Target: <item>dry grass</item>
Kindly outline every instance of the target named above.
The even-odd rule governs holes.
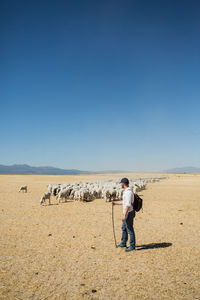
[[[115,175],[50,176],[44,176],[0,175],[0,290],[0,299],[139,299],[200,299],[199,279],[200,275],[200,240],[199,236],[200,204],[200,175],[170,175],[169,178],[158,183],[149,184],[147,190],[143,192],[144,204],[144,212],[138,214],[135,220],[135,227],[138,247],[138,251],[126,254],[122,249],[115,249],[113,239],[111,217],[111,205],[100,199],[90,203],[71,202],[55,205],[41,207],[38,202],[42,192],[46,190],[46,183],[67,182],[81,180],[119,176]],[[120,241],[121,207],[116,206],[115,211],[116,238]],[[18,193],[18,186],[28,184],[29,189],[27,194]]]

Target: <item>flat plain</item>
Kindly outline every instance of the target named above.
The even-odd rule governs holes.
[[[46,175],[0,175],[0,299],[101,299],[191,299],[200,299],[200,174],[182,174],[167,175],[167,178],[156,183],[149,183],[146,190],[141,192],[144,202],[143,212],[138,212],[134,222],[137,242],[137,250],[126,254],[123,249],[116,249],[114,245],[111,214],[111,204],[101,199],[86,203],[71,201],[58,205],[54,198],[51,206],[40,206],[39,201],[48,183],[62,183],[110,178],[120,178],[123,174],[98,175],[73,175],[60,176]],[[114,206],[115,225],[117,241],[120,242],[121,230],[121,206]],[[28,185],[28,193],[18,193],[20,185]],[[136,177],[154,177],[158,174],[135,174]]]

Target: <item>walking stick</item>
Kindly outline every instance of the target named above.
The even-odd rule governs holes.
[[[117,246],[115,233],[114,222],[114,206],[112,202],[112,221],[113,233],[115,245],[116,248]]]

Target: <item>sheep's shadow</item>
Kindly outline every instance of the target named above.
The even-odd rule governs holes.
[[[46,207],[58,205],[58,203],[51,203],[49,204],[43,204],[40,206],[45,207]]]
[[[57,202],[53,202],[52,204],[52,202],[49,204],[50,203],[46,204],[42,204],[43,207],[53,206],[57,206],[61,204],[64,204],[69,203],[74,201],[66,201],[64,202],[64,201],[59,203]]]
[[[152,249],[159,248],[166,248],[172,246],[172,243],[168,243],[164,242],[162,243],[152,243],[144,245],[140,245],[136,246],[137,250],[136,248],[137,251],[142,250]]]
[[[71,203],[75,201],[71,200],[68,200],[66,201],[60,201],[60,203],[58,203],[58,205],[61,204]]]

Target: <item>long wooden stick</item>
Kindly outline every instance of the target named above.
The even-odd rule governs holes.
[[[114,222],[114,206],[112,203],[112,221],[113,233],[115,245],[116,248],[117,246],[115,233]]]

